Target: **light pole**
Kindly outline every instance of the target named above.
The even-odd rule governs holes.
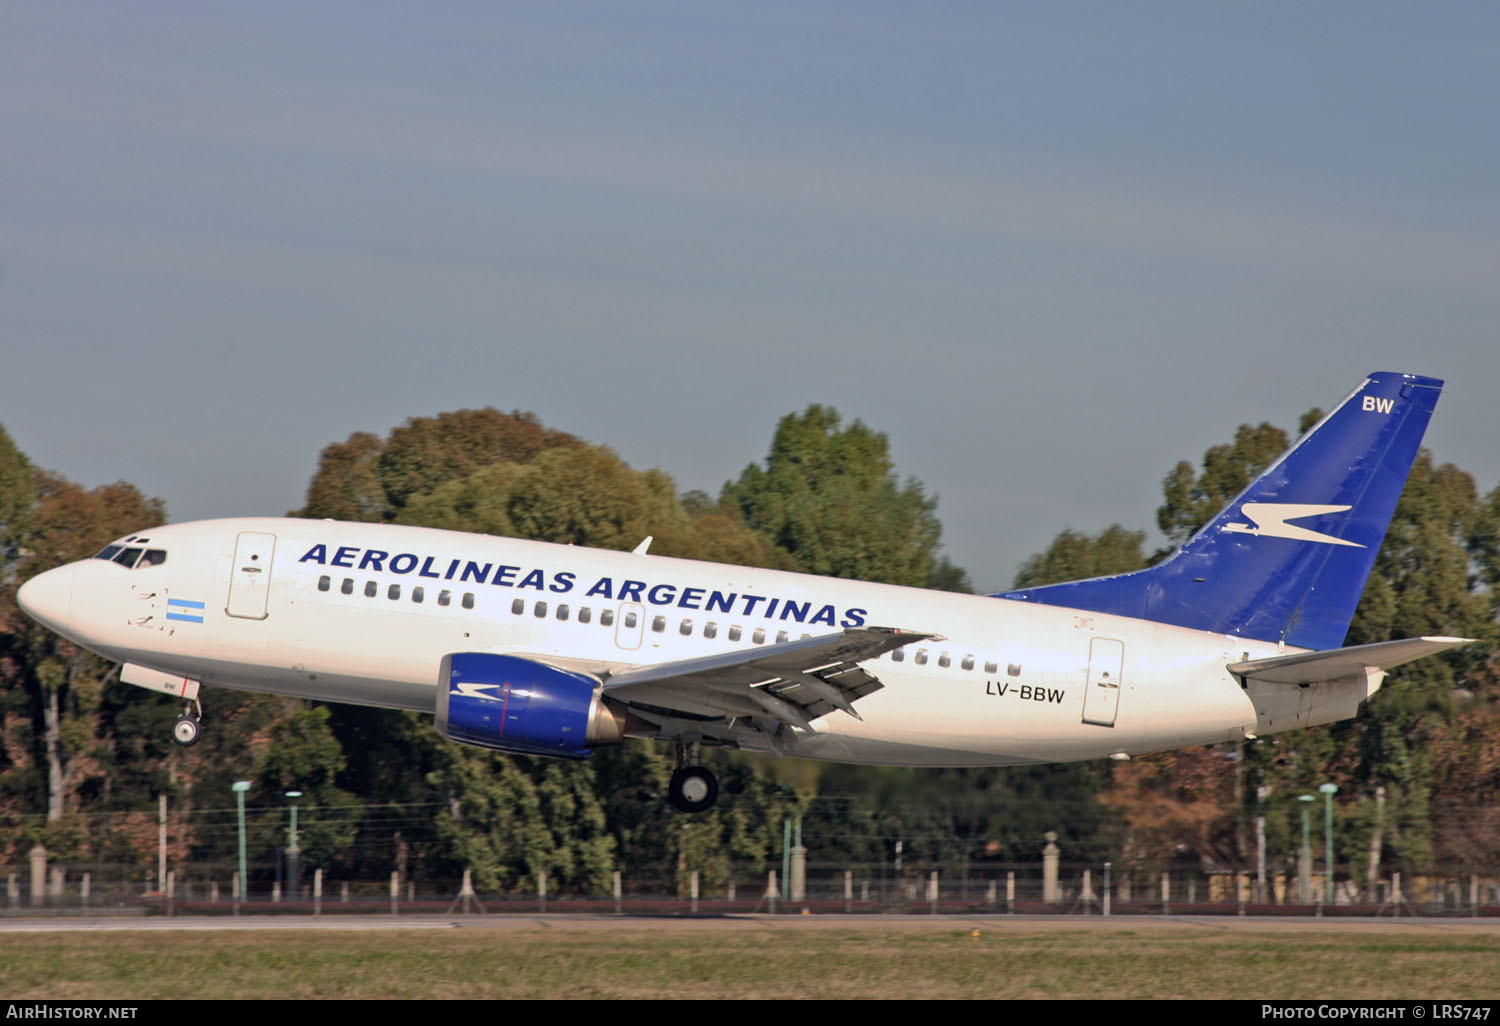
[[[1310,830],[1309,807],[1316,799],[1311,794],[1303,794],[1298,797],[1298,801],[1302,804],[1302,847],[1300,863],[1300,879],[1304,904],[1310,903],[1311,895],[1310,879],[1311,869]]]
[[[1337,785],[1328,782],[1320,785],[1319,790],[1325,798],[1325,850],[1326,876],[1324,892],[1324,903],[1333,904],[1334,862],[1332,814],[1332,795],[1338,791]]]
[[[245,815],[245,794],[251,786],[251,781],[237,781],[232,784],[232,791],[236,794],[238,815],[239,892],[239,897],[243,900],[247,895],[246,842]]]
[[[297,799],[303,795],[301,791],[293,790],[285,792],[285,797],[291,800],[290,811],[290,822],[288,856],[288,889],[292,896],[292,900],[296,900],[299,893],[298,886],[299,855],[297,825]]]

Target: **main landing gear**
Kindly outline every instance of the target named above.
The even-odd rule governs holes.
[[[670,804],[679,811],[690,814],[702,813],[713,807],[718,797],[718,782],[716,777],[709,769],[696,764],[700,758],[699,743],[679,745],[677,755],[678,767],[670,779],[668,797]]]
[[[200,724],[202,713],[201,706],[195,698],[184,705],[183,713],[174,723],[172,729],[172,739],[179,745],[185,747],[191,746],[197,742],[200,736]]]

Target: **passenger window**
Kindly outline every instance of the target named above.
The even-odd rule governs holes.
[[[729,628],[728,635],[728,640],[732,642],[737,642],[741,640],[742,633],[740,626],[734,625]]]
[[[412,591],[412,601],[415,603],[423,603],[425,591],[423,586],[415,586]]]
[[[375,597],[378,593],[378,585],[376,581],[370,580],[365,585],[364,593],[366,597]]]
[[[679,633],[684,636],[689,636],[693,633],[692,619],[685,619],[680,622]]]
[[[709,622],[704,625],[704,637],[710,639],[716,638],[717,634],[717,626],[714,622]]]
[[[473,609],[475,602],[474,594],[469,592],[465,592],[462,598],[462,607],[465,609]]]
[[[624,627],[629,628],[627,629],[636,627],[638,621],[636,613],[632,611],[625,613],[624,622]]]
[[[520,615],[524,613],[525,609],[525,603],[523,599],[518,598],[513,600],[511,607],[511,612],[515,615]]]
[[[344,595],[352,595],[354,591],[354,581],[348,577],[342,580],[340,591]]]
[[[580,607],[577,618],[579,623],[587,624],[591,622],[592,616],[590,607]]]
[[[914,660],[917,665],[925,665],[928,659],[926,650],[918,650]]]
[[[447,607],[451,601],[451,590],[444,589],[439,592],[437,602],[440,607]]]
[[[904,661],[905,654],[904,649],[897,648],[891,652],[891,661],[898,662]]]
[[[951,662],[949,655],[945,650],[941,654],[938,660],[938,665],[943,668],[946,668],[950,666]]]
[[[973,656],[970,654],[965,656],[960,665],[963,670],[967,671],[971,671],[975,665],[975,661]]]
[[[569,618],[569,606],[566,604],[559,604],[556,608],[556,618],[560,621],[567,621]]]
[[[326,592],[330,590],[331,586],[331,578],[326,575],[319,577],[319,579],[317,587],[320,592]]]
[[[1010,663],[1012,664],[1008,664],[1008,675],[1012,677],[1018,677],[1020,674],[1022,669],[1020,664]]]
[[[534,609],[534,615],[538,618],[545,618],[547,611],[547,603],[544,601],[536,601]]]
[[[614,611],[610,609],[601,610],[600,621],[601,626],[608,627],[612,626],[614,621]]]
[[[401,593],[401,584],[394,583],[388,586],[388,598],[391,600],[399,600]]]
[[[666,623],[665,616],[655,616],[652,621],[651,628],[653,632],[660,633],[664,631]]]
[[[757,645],[763,644],[765,640],[765,630],[758,628],[754,630],[752,637],[752,642]]]
[[[984,665],[984,672],[991,674],[997,673],[997,663],[994,661],[986,661]]]
[[[788,633],[785,631],[778,631],[776,637],[776,644],[782,644],[787,642],[789,637]]]

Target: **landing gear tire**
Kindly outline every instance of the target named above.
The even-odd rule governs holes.
[[[668,798],[671,805],[679,811],[690,814],[703,813],[714,806],[718,793],[718,783],[714,774],[702,766],[692,766],[679,769],[671,776]]]
[[[198,741],[200,734],[199,720],[191,716],[183,715],[176,720],[172,729],[172,739],[179,745],[185,747],[191,746]]]

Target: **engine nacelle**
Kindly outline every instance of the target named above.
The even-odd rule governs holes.
[[[580,759],[591,755],[588,745],[615,743],[623,736],[624,716],[611,709],[599,694],[598,681],[522,657],[472,652],[448,654],[442,660],[435,713],[437,729],[450,740],[499,751]]]

